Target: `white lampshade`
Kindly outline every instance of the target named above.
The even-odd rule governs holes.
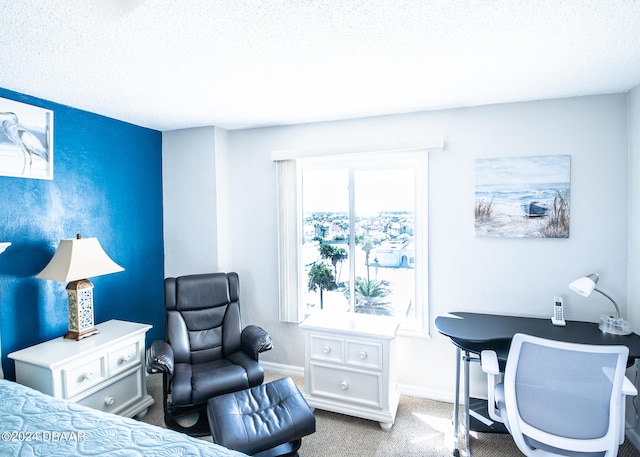
[[[589,297],[595,289],[597,283],[600,277],[596,274],[591,274],[575,280],[569,284],[569,288],[575,292],[585,297]]]
[[[57,249],[53,257],[47,265],[36,277],[41,279],[45,279],[65,282],[88,278],[122,271],[125,269],[110,259],[101,246],[97,238],[77,238],[71,239],[61,240]]]

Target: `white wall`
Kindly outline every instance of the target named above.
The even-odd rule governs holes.
[[[231,152],[229,148],[228,133],[226,130],[216,127],[215,130],[215,185],[216,189],[215,194],[216,201],[215,205],[216,215],[215,221],[224,221],[216,224],[217,235],[216,246],[218,263],[217,268],[218,271],[232,271],[232,258],[233,224],[223,222],[230,221],[230,210],[232,200],[229,193],[232,176],[229,172],[228,157]]]
[[[303,337],[297,326],[278,322],[275,170],[269,156],[274,149],[391,149],[421,142],[434,137],[445,137],[445,152],[430,153],[429,222],[429,274],[431,338],[400,338],[399,381],[413,393],[451,400],[454,386],[454,346],[432,326],[436,315],[458,310],[550,317],[553,295],[564,295],[566,318],[597,321],[599,314],[610,312],[610,303],[596,295],[586,299],[570,292],[566,284],[577,277],[594,271],[601,274],[601,288],[617,299],[626,314],[627,272],[627,152],[625,95],[608,95],[458,109],[346,121],[228,132],[226,161],[228,177],[229,221],[230,241],[231,268],[240,274],[244,307],[243,320],[263,326],[274,338],[274,350],[262,355],[262,360],[297,367],[303,367]],[[572,155],[571,228],[570,239],[505,239],[479,238],[474,235],[474,170],[475,158],[565,154]],[[169,257],[178,254],[173,242],[188,243],[189,224],[183,221],[165,241]],[[167,194],[175,189],[165,180],[165,219],[176,217],[172,205],[186,205],[186,201]],[[483,383],[475,382],[471,393],[485,394]],[[166,144],[164,154],[174,154],[173,147]],[[172,179],[180,179],[180,170],[172,170]],[[483,379],[478,371],[473,378]]]
[[[640,273],[640,207],[639,209],[640,199],[640,86],[637,86],[627,94],[627,128],[629,165],[628,169],[629,189],[629,228],[628,251],[628,271],[627,318],[636,332],[640,333],[640,292],[638,288]],[[640,425],[636,417],[637,413],[633,402],[634,398],[627,398],[627,438],[640,450]],[[635,382],[638,389],[638,360],[633,366],[627,370],[627,377]]]
[[[627,127],[629,143],[629,216],[628,285],[628,320],[636,331],[640,331],[640,274],[640,86],[636,86],[627,96]]]
[[[163,132],[163,212],[165,264],[165,277],[210,272],[218,269],[218,232],[216,198],[215,135],[216,129],[212,127]]]

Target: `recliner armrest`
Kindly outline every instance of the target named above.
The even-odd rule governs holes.
[[[243,329],[241,335],[241,344],[243,351],[254,358],[254,360],[258,361],[259,354],[272,349],[272,340],[269,334],[261,328],[255,325],[249,325]]]
[[[168,374],[171,378],[173,374],[174,368],[174,356],[172,348],[166,341],[157,340],[152,343],[147,355],[147,372],[151,374],[160,372]]]

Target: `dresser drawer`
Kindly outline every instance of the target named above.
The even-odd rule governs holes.
[[[91,360],[72,368],[62,370],[62,374],[64,389],[64,398],[70,398],[100,383],[105,380],[107,376],[106,369],[105,356]]]
[[[141,350],[139,341],[134,341],[120,348],[109,352],[109,371],[112,376],[117,374],[139,364],[141,360],[140,353]]]
[[[345,369],[329,365],[317,364],[312,363],[310,367],[311,395],[331,398],[346,402],[355,403],[367,406],[380,408],[382,405],[382,379],[381,374],[360,370]]]
[[[131,403],[137,401],[142,398],[141,383],[139,379],[140,371],[137,370],[115,382],[78,401],[77,403],[96,409],[108,412],[116,413]]]
[[[312,334],[310,337],[310,355],[311,359],[316,360],[336,362],[343,362],[343,346],[344,342],[343,339],[327,337],[323,335],[318,335]]]
[[[346,345],[347,349],[346,354],[346,363],[353,366],[359,366],[365,368],[369,368],[378,370],[382,370],[382,345],[379,343],[347,340]]]

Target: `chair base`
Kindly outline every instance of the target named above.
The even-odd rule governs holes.
[[[180,413],[170,414],[165,414],[164,421],[167,428],[195,437],[201,437],[210,435],[211,433],[205,405],[198,408],[193,408]],[[198,418],[193,425],[187,426],[181,424],[179,420],[185,419],[188,415],[198,414]]]
[[[302,442],[301,438],[298,439],[290,442],[288,442],[280,445],[254,454],[253,453],[253,457],[299,457],[298,451],[300,447]]]
[[[197,437],[201,437],[210,435],[210,429],[206,409],[207,405],[195,405],[177,406],[172,403],[169,398],[168,387],[169,383],[167,374],[163,372],[163,396],[164,420],[165,424],[168,428],[187,435]],[[198,414],[198,418],[193,425],[187,426],[180,423],[180,420],[194,414]]]

